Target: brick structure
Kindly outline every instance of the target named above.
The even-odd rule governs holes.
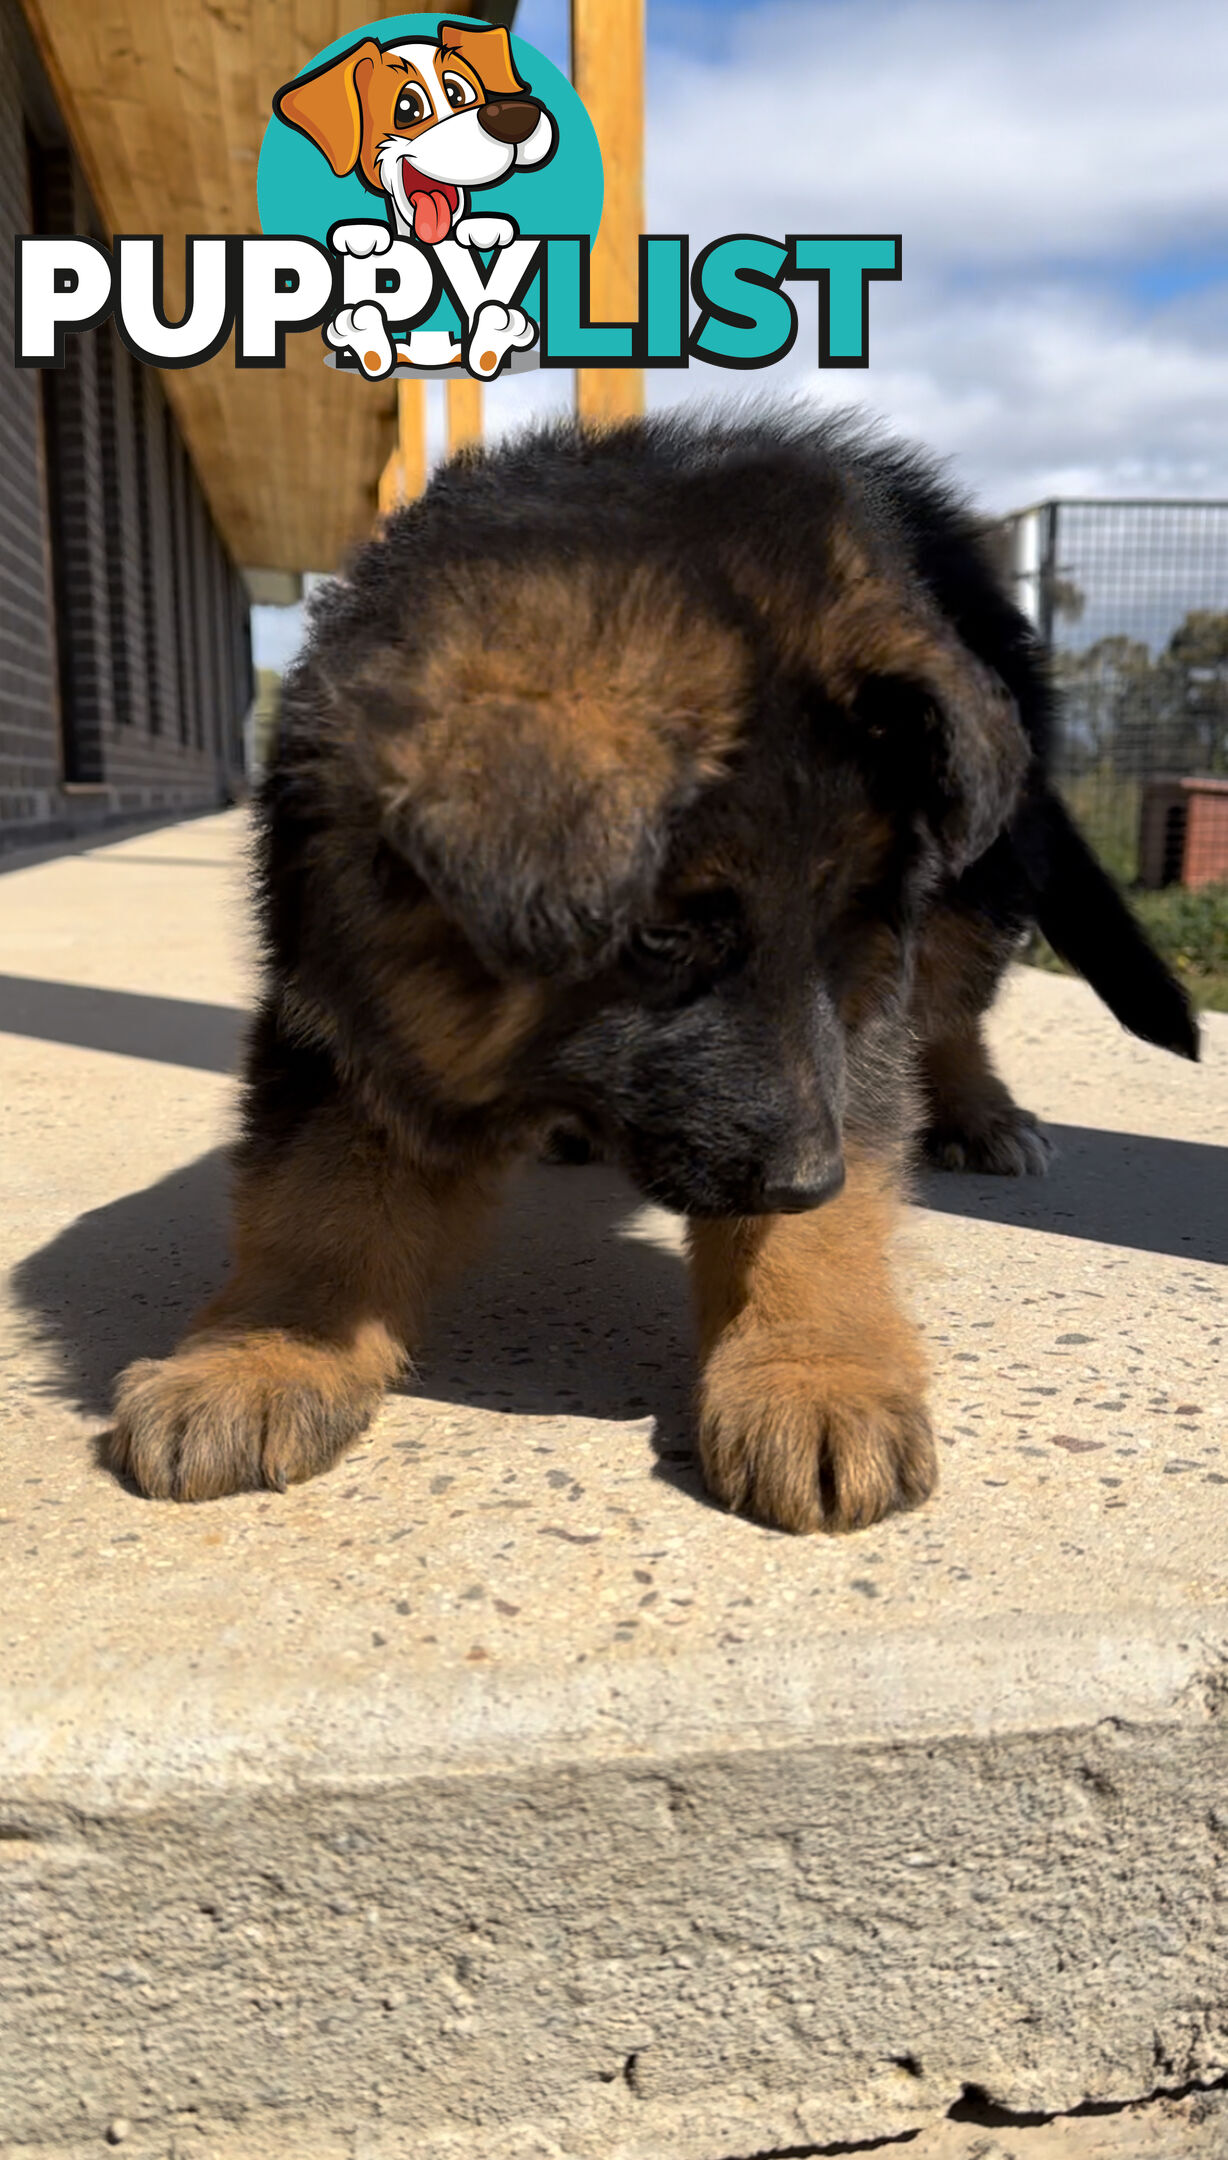
[[[232,798],[243,782],[242,724],[253,693],[246,588],[224,545],[157,375],[131,357],[111,322],[67,341],[63,369],[18,369],[12,365],[14,292],[11,273],[0,280],[0,470],[0,847],[38,843],[118,822],[212,806]],[[0,0],[0,219],[10,232],[105,234],[14,0]]]
[[[1143,792],[1140,827],[1140,882],[1146,887],[1159,888],[1178,882],[1192,889],[1228,880],[1228,779],[1164,776],[1148,782]]]

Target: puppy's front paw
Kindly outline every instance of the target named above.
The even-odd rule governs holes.
[[[961,1115],[940,1114],[925,1132],[923,1143],[925,1158],[932,1168],[1009,1176],[1046,1175],[1054,1149],[1035,1116],[1012,1102],[1004,1105],[978,1106]]]
[[[916,1506],[934,1490],[938,1472],[931,1427],[913,1370],[893,1374],[888,1366],[824,1358],[821,1342],[755,1330],[722,1340],[706,1363],[699,1394],[699,1444],[706,1480],[712,1492],[733,1510],[750,1514],[768,1525],[795,1532],[844,1531],[868,1526],[893,1510]]]
[[[209,1334],[188,1340],[174,1356],[162,1361],[142,1360],[129,1367],[116,1386],[116,1423],[105,1444],[109,1464],[152,1498],[203,1500],[257,1487],[285,1488],[322,1472],[367,1425],[380,1391],[342,1355],[322,1344],[301,1342],[280,1331],[264,1330],[240,1334]]]

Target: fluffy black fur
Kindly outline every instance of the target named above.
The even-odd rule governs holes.
[[[895,1145],[908,1128],[909,1000],[916,940],[936,910],[966,918],[994,948],[993,980],[1034,921],[1077,964],[1127,1027],[1192,1057],[1198,1045],[1187,1003],[1064,814],[1046,782],[1054,720],[1043,658],[1030,627],[1002,590],[971,515],[925,457],[841,420],[703,426],[667,418],[597,436],[563,425],[452,462],[315,603],[308,650],[286,683],[282,747],[261,801],[261,891],[272,994],[256,1039],[248,1117],[254,1149],[332,1087],[357,1076],[382,1113],[448,1153],[475,1139],[511,1146],[543,1117],[569,1116],[624,1162],[648,1193],[695,1213],[811,1204],[836,1179],[843,1131],[868,1144]],[[723,783],[682,791],[619,890],[604,893],[590,861],[575,904],[567,797],[553,801],[549,774],[502,760],[498,739],[478,746],[489,767],[490,827],[509,813],[516,841],[504,860],[480,832],[458,859],[379,807],[362,735],[414,728],[417,709],[388,679],[363,694],[377,651],[411,659],[429,644],[441,595],[469,588],[480,635],[482,585],[554,565],[590,568],[610,593],[646,567],[682,591],[695,615],[737,629],[754,656],[753,714],[745,753]],[[800,617],[829,605],[832,532],[847,532],[927,603],[1009,691],[1030,747],[1022,782],[936,726],[928,687],[888,671],[843,704],[777,644],[746,583],[778,584]],[[448,962],[471,979],[539,975],[553,984],[549,1017],[510,1064],[497,1102],[472,1113],[423,1067],[412,1070],[368,975],[367,924],[387,903],[435,893],[456,927]],[[690,861],[735,850],[746,878],[681,909],[674,895]],[[867,815],[889,823],[892,839],[870,868],[841,843]],[[327,1029],[287,1028],[285,986],[296,1009],[326,1016]],[[816,900],[810,872],[823,855],[839,866]]]

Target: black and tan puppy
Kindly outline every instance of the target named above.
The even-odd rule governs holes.
[[[463,1254],[509,1163],[563,1120],[625,1166],[642,1192],[687,1216],[699,1329],[698,1435],[708,1484],[726,1503],[793,1530],[849,1529],[925,1497],[936,1478],[922,1353],[892,1288],[888,1237],[916,1140],[942,1162],[1011,1173],[1044,1168],[1046,1142],[992,1070],[980,1025],[1009,955],[1035,919],[1131,1028],[1192,1057],[1198,1040],[1185,1002],[1046,788],[1047,691],[1032,633],[997,585],[968,517],[922,460],[833,423],[696,429],[664,421],[591,436],[567,427],[453,462],[318,601],[308,651],[285,684],[283,743],[260,810],[260,857],[267,988],[248,1051],[245,1134],[237,1154],[234,1274],[171,1359],[133,1366],[120,1383],[112,1460],[149,1494],[194,1499],[314,1476],[360,1433],[421,1334],[432,1283]]]

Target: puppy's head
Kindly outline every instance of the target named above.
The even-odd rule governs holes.
[[[591,562],[514,569],[481,567],[432,579],[411,646],[384,648],[363,670],[354,688],[380,796],[382,828],[465,932],[474,950],[494,973],[572,981],[590,976],[615,953],[649,902],[660,877],[674,824],[725,769],[747,709],[751,659],[740,636],[712,619],[697,619],[688,592],[648,567],[611,571]]]
[[[833,596],[825,649],[791,655],[766,610],[729,608],[727,590],[687,583],[666,563],[598,555],[589,542],[536,565],[476,564],[423,575],[405,637],[372,654],[343,692],[343,730],[361,761],[383,836],[460,938],[470,1000],[532,985],[538,994],[501,1059],[496,1093],[527,1120],[567,1114],[588,1128],[653,1198],[688,1213],[739,1214],[812,1207],[840,1187],[847,1102],[880,1133],[904,1113],[904,1017],[913,926],[937,877],[994,838],[1021,770],[1018,723],[999,686],[916,601],[898,596],[892,626],[851,606],[841,629]]]
[[[404,220],[429,245],[445,239],[462,207],[462,191],[497,183],[517,165],[541,165],[551,156],[558,137],[553,120],[517,74],[506,30],[444,23],[436,40],[410,40],[383,47],[368,37],[336,59],[280,88],[272,103],[279,118],[311,139],[339,176],[357,171],[369,190],[390,196]]]

